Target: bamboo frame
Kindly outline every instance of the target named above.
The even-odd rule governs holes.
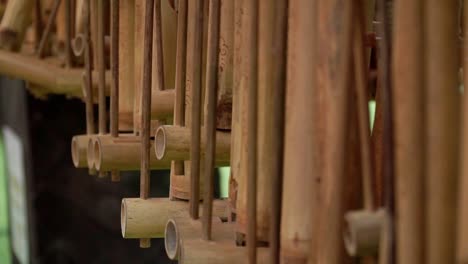
[[[168,198],[151,198],[147,199],[135,198],[123,198],[121,205],[121,228],[123,238],[162,238],[164,235],[166,224],[170,218],[185,216],[187,217],[188,203],[184,201],[172,201]],[[225,202],[221,200],[216,200],[214,204],[214,215],[218,217],[226,217]]]

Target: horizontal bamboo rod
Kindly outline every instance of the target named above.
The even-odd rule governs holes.
[[[162,238],[164,235],[166,224],[170,218],[182,216],[188,217],[188,203],[183,201],[172,201],[168,198],[151,198],[147,199],[135,198],[123,198],[121,205],[121,224],[122,236],[125,238]],[[214,203],[214,215],[220,217],[226,217],[226,202],[222,200],[216,200]]]
[[[159,127],[156,132],[155,139],[155,147],[156,157],[161,160],[190,160],[190,143],[191,139],[190,134],[190,129],[185,127],[165,125]],[[230,159],[230,143],[231,137],[230,132],[226,132],[216,131],[216,157],[215,162],[216,166],[229,165]],[[201,154],[204,155],[205,151],[204,147],[206,141],[206,137],[205,133],[202,133],[201,140]]]
[[[373,211],[365,210],[361,210],[359,211],[352,211],[345,214],[345,218],[346,228],[344,234],[345,247],[349,256],[374,256],[378,253],[381,231],[383,227],[384,215],[384,210]]]
[[[165,247],[167,255],[171,260],[178,260],[180,255],[180,246],[183,241],[189,239],[196,239],[201,237],[201,230],[202,228],[201,221],[193,219],[187,215],[186,217],[174,217],[168,220],[166,225],[164,239],[165,237]],[[215,236],[221,238],[221,237],[226,239],[233,238],[234,233],[232,228],[223,228],[226,227],[233,226],[230,224],[224,224],[220,218],[215,216],[212,220],[213,222],[213,231],[216,232]]]
[[[139,136],[135,136],[133,135],[121,135],[118,137],[112,137],[108,135],[100,135],[95,137],[93,143],[93,148],[92,153],[95,166],[97,170],[107,171],[112,170],[119,170],[124,171],[139,170],[141,157],[141,140]],[[170,161],[161,161],[157,160],[153,147],[155,145],[151,143],[149,167],[154,170],[163,169],[170,169]]]
[[[89,139],[89,135],[77,135],[72,138],[71,145],[71,149],[72,159],[73,163],[76,168],[84,168],[88,167],[87,156],[88,143]]]

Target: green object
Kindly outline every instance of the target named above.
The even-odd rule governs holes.
[[[219,183],[220,197],[222,198],[226,198],[228,197],[229,185],[230,167],[222,167],[218,169],[219,173]]]
[[[4,151],[4,147],[2,138],[2,134],[0,132],[0,263],[11,263],[11,256],[9,235],[8,212],[8,199],[7,186],[6,171]]]

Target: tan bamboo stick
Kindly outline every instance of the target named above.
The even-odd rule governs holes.
[[[163,90],[172,89],[175,87],[176,56],[177,42],[177,14],[179,11],[174,10],[170,5],[169,1],[161,1],[161,6],[162,32],[162,48],[164,55],[163,63],[164,65],[164,83],[165,85]]]
[[[425,172],[427,179],[425,192],[426,196],[426,234],[425,263],[455,263],[456,210],[458,175],[459,147],[460,97],[458,75],[459,68],[458,11],[458,0],[441,1],[426,1],[424,18],[425,24],[425,74],[426,78],[425,84],[427,88],[426,99],[426,125],[424,130],[426,138],[426,168]]]
[[[394,104],[395,162],[396,200],[396,214],[398,218],[396,229],[396,250],[397,254],[396,261],[403,264],[408,263],[425,263],[424,258],[424,164],[424,113],[423,44],[423,1],[400,1],[395,1],[393,47],[393,88]]]
[[[141,138],[137,136],[122,135],[118,137],[114,137],[105,135],[95,137],[93,144],[93,152],[94,162],[96,169],[104,171],[120,170],[125,171],[138,170],[140,165],[142,148],[141,142]],[[149,168],[154,170],[163,169],[170,169],[170,160],[158,160],[155,155],[154,146],[151,141],[150,157],[149,162]]]
[[[468,192],[465,190],[468,190],[468,137],[465,135],[468,135],[468,103],[467,99],[468,97],[464,92],[463,99],[463,109],[462,120],[463,124],[462,128],[461,139],[462,144],[461,146],[460,183],[458,189],[458,212],[457,235],[456,260],[459,264],[468,262]],[[463,58],[462,62],[463,72],[463,81],[464,87],[468,87],[468,55],[468,41],[463,41]],[[468,4],[464,3],[463,8],[464,14],[462,23],[464,27],[463,34],[464,40],[468,39]]]
[[[16,0],[8,2],[0,24],[0,48],[11,51],[18,51],[21,47],[23,40],[25,34],[31,20],[31,15],[34,5],[34,0]]]
[[[119,70],[118,74],[119,78],[119,100],[118,104],[119,112],[119,131],[133,131],[133,109],[134,101],[135,79],[134,72],[135,74],[135,40],[134,36],[135,20],[135,0],[120,0],[119,25]]]
[[[145,1],[141,0],[135,0],[134,27],[134,59],[134,88],[135,86],[134,95],[133,122],[134,133],[140,133],[141,127],[141,105],[142,95],[141,97],[143,71],[142,69],[144,56],[143,54],[144,48],[143,50],[144,28],[140,25],[144,25]]]
[[[144,52],[143,63],[143,81],[141,93],[142,97],[141,104],[141,145],[142,143],[141,154],[140,191],[140,199],[146,199],[149,197],[150,178],[150,165],[149,167],[151,145],[150,140],[151,118],[151,96],[152,80],[151,76],[152,70],[152,43],[154,14],[154,0],[147,0],[145,4],[144,43],[143,48]],[[140,247],[145,248],[149,247],[151,243],[149,238],[142,238],[140,241]]]
[[[97,45],[96,59],[98,62],[98,79],[99,83],[98,96],[98,110],[99,115],[98,126],[99,134],[107,134],[106,115],[106,106],[105,83],[106,78],[105,73],[105,53],[104,49],[105,27],[105,18],[104,1],[100,0],[102,1],[98,1],[98,10],[97,14],[98,24],[98,32],[96,41]]]
[[[320,111],[321,93],[320,86],[315,84],[315,58],[314,54],[316,43],[316,32],[314,27],[316,19],[316,1],[303,0],[299,1],[290,1],[288,9],[287,69],[287,79],[285,107],[285,116],[284,157],[281,216],[280,249],[280,259],[282,263],[306,263],[308,258],[313,261],[312,243],[314,236],[312,231],[317,225],[318,214],[319,188],[321,179],[323,144],[323,133],[324,113]]]
[[[157,86],[153,89],[152,93],[156,93],[156,91],[165,89],[164,66],[163,40],[162,29],[162,18],[161,1],[156,1],[154,8],[154,25],[153,42],[152,40],[154,53],[153,63],[154,65],[152,69],[153,73],[152,74],[154,81],[152,86]]]
[[[167,89],[169,90],[158,91],[154,91],[151,96],[152,96],[151,115],[152,119],[163,120],[172,117],[174,112],[174,105],[175,89]]]
[[[173,160],[190,160],[190,129],[185,127],[164,125],[159,127],[155,135],[155,151],[156,157],[160,160],[170,161]],[[215,166],[228,166],[230,158],[231,136],[229,132],[216,131],[216,145]],[[207,142],[205,133],[202,133],[201,142],[201,155],[204,156]]]
[[[284,134],[285,95],[287,67],[286,68],[287,58],[288,10],[289,2],[284,0],[279,0],[274,3],[275,21],[275,26],[273,35],[268,47],[271,51],[270,58],[273,58],[272,54],[275,54],[277,60],[275,64],[269,64],[274,77],[272,99],[272,111],[273,119],[269,125],[273,139],[270,143],[273,146],[271,150],[273,159],[264,162],[260,160],[259,164],[265,163],[269,162],[271,171],[270,197],[265,197],[264,200],[271,199],[271,210],[269,219],[264,219],[269,222],[269,236],[268,240],[270,249],[269,252],[271,263],[274,264],[280,263],[280,233],[281,203],[283,168]],[[260,208],[262,205],[262,199],[260,199]],[[264,138],[261,134],[258,138]],[[263,145],[259,142],[259,148]],[[265,117],[259,116],[260,120]],[[260,166],[259,171],[263,171]],[[267,20],[262,18],[261,21]],[[261,148],[259,153],[262,153]],[[281,129],[274,129],[280,127]]]
[[[167,255],[171,260],[177,260],[180,258],[181,250],[181,245],[187,240],[193,239],[200,240],[200,237],[203,236],[202,231],[202,222],[193,219],[189,217],[173,217],[169,219],[166,225],[165,230],[164,238],[165,242],[165,247]],[[232,228],[223,228],[226,226],[232,226],[232,224],[223,224],[219,217],[214,216],[212,218],[213,234],[216,238],[212,240],[218,239],[221,237],[229,239],[233,237],[234,233]],[[204,208],[205,203],[201,204]]]
[[[248,129],[247,136],[247,154],[248,158],[247,167],[247,222],[246,242],[248,258],[248,263],[255,264],[257,260],[257,198],[257,151],[258,147],[257,145],[258,97],[258,39],[259,27],[258,29],[259,2],[255,0],[247,1],[246,7],[248,14],[245,21],[246,30],[249,38],[246,44],[248,50],[246,55],[250,58],[250,62],[246,64],[246,72],[249,76],[246,86],[248,91],[247,94],[248,99],[247,102],[248,109],[247,118],[247,125]]]
[[[37,52],[37,54],[39,58],[43,58],[45,56],[45,52],[46,46],[48,43],[49,36],[52,29],[52,27],[56,19],[57,13],[59,9],[61,2],[61,0],[55,0],[51,11],[51,14],[49,15],[47,23],[42,35]]]
[[[64,21],[65,29],[65,42],[64,40],[65,48],[64,46],[65,54],[65,64],[67,68],[71,68],[73,65],[73,58],[71,42],[72,40],[72,19],[74,18],[72,15],[72,4],[71,0],[65,0],[65,17],[64,15],[65,23]]]
[[[186,50],[187,34],[187,6],[188,4],[186,0],[182,0],[178,1],[178,5],[177,10],[178,10],[177,21],[177,41],[176,60],[175,83],[175,90],[174,113],[174,126],[185,126],[185,97],[186,93],[185,84],[185,67],[187,48]],[[184,175],[184,162],[181,160],[175,160],[172,166],[171,173],[178,175]]]
[[[232,106],[233,96],[232,92],[233,86],[233,75],[234,65],[233,61],[234,51],[234,1],[228,0],[222,0],[221,3],[220,27],[218,69],[218,90],[216,124],[216,129],[231,130],[232,116]]]
[[[56,41],[52,42],[52,54],[56,53],[62,55],[64,55],[66,36],[66,1],[69,1],[67,0],[62,0],[60,4],[58,9],[57,16],[54,22],[55,26],[55,35]]]
[[[81,34],[84,32],[85,23],[84,12],[85,0],[75,0],[75,7],[76,5],[75,12],[75,33],[76,35]]]
[[[190,170],[191,175],[190,176],[190,205],[190,216],[194,219],[198,219],[199,215],[198,214],[197,205],[199,200],[200,188],[200,144],[202,100],[202,72],[203,34],[203,25],[204,19],[203,8],[204,0],[198,0],[196,3],[195,12],[193,17],[194,21],[193,42],[187,45],[193,45],[192,64],[191,63],[192,68],[187,68],[191,75],[192,84],[191,97],[192,95],[191,114],[191,125]]]
[[[350,64],[352,36],[352,5],[350,1],[337,1],[318,1],[317,12],[319,18],[317,22],[318,32],[317,50],[318,80],[324,91],[324,98],[326,105],[327,120],[325,126],[324,140],[325,140],[323,176],[321,184],[323,199],[320,206],[320,212],[318,216],[317,243],[317,263],[341,263],[343,246],[342,239],[342,221],[343,195],[345,175],[345,152],[347,116],[349,96],[347,84],[350,80]],[[328,22],[331,18],[335,21],[332,27]]]
[[[162,238],[164,235],[166,224],[170,218],[179,217],[187,217],[188,203],[184,201],[172,201],[168,198],[151,198],[147,199],[135,198],[123,198],[121,205],[121,224],[122,236],[125,238],[140,238],[144,237],[149,238]],[[225,208],[226,204],[225,201],[219,200],[215,200],[214,205],[214,215],[217,217],[226,217],[226,212]],[[199,204],[199,208],[201,211],[201,207]]]
[[[119,68],[119,13],[120,5],[119,0],[111,0],[110,4],[111,14],[111,23],[110,27],[111,43],[111,65],[110,65],[112,77],[111,84],[110,111],[110,132],[111,136],[117,138],[119,135]],[[115,182],[120,180],[120,172],[116,170],[111,170],[111,180]]]
[[[212,218],[214,187],[214,171],[216,155],[216,141],[217,85],[218,56],[220,21],[220,0],[211,0],[209,4],[208,27],[207,59],[206,68],[206,80],[205,84],[206,96],[205,129],[206,136],[205,163],[204,171],[205,179],[205,186],[203,198],[202,237],[205,240],[211,240],[212,232]]]

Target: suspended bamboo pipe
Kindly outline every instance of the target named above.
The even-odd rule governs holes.
[[[95,137],[93,141],[93,162],[97,170],[108,171],[113,170],[130,171],[139,169],[141,157],[141,149],[142,149],[140,137],[136,136],[122,134],[118,137],[114,137],[107,135]],[[153,148],[155,144],[151,144],[149,166],[151,170],[170,169],[170,160],[165,160],[161,161],[157,159]]]
[[[288,80],[286,88],[285,119],[284,153],[280,243],[280,261],[287,263],[306,263],[308,256],[314,264],[314,237],[319,211],[320,191],[319,187],[322,180],[323,152],[324,148],[323,144],[324,130],[323,102],[319,99],[323,93],[323,89],[315,83],[315,72],[310,70],[315,68],[315,51],[317,34],[314,27],[316,23],[316,1],[303,0],[289,2],[289,13],[287,55],[287,70]]]
[[[164,235],[166,224],[170,218],[182,216],[188,217],[187,213],[188,207],[188,203],[184,201],[172,201],[168,198],[151,198],[147,199],[137,198],[123,198],[121,205],[121,228],[123,238],[162,238]],[[226,217],[225,202],[221,200],[216,200],[214,204],[214,215],[218,217]]]
[[[317,45],[316,62],[319,66],[317,70],[317,84],[323,87],[327,121],[324,127],[326,132],[323,139],[326,143],[323,155],[324,162],[323,166],[321,188],[321,194],[324,198],[321,202],[318,216],[317,241],[317,263],[324,263],[337,264],[343,261],[341,252],[344,250],[342,241],[343,197],[345,169],[345,151],[348,103],[349,102],[348,83],[350,79],[350,72],[352,33],[352,3],[348,1],[319,1],[317,7],[318,20],[317,25],[318,30],[317,34],[318,38]],[[331,19],[335,21],[333,27],[328,23]]]
[[[119,130],[133,132],[133,111],[135,92],[135,75],[134,77],[135,69],[135,41],[134,37],[135,19],[135,0],[120,0],[119,34],[120,38],[119,43],[119,103]]]
[[[180,256],[181,246],[185,240],[195,239],[199,240],[202,235],[202,222],[197,220],[192,219],[189,217],[178,217],[174,216],[169,219],[165,227],[164,237],[165,247],[166,252],[168,257],[172,260],[178,260]],[[224,228],[224,226],[232,226],[232,224],[224,224],[219,217],[214,216],[212,218],[214,229],[214,235],[218,240],[220,237],[227,238],[232,238],[234,233],[232,228]],[[201,205],[205,207],[205,202]],[[222,232],[222,234],[218,233]]]
[[[460,99],[458,72],[459,72],[459,40],[458,8],[459,0],[442,1],[425,1],[426,5],[424,16],[425,42],[425,85],[427,89],[425,105],[426,109],[425,137],[426,141],[426,164],[425,176],[427,177],[425,193],[426,193],[425,206],[426,210],[425,221],[426,244],[425,249],[425,263],[433,264],[438,263],[455,263],[456,213],[457,192],[459,163]]]
[[[164,125],[159,127],[156,132],[154,146],[156,157],[160,160],[168,161],[175,160],[190,160],[190,129],[184,127]],[[216,166],[224,166],[229,165],[230,155],[230,142],[231,138],[229,132],[216,131]],[[206,136],[202,136],[201,141],[202,148],[201,151],[203,156],[205,152]]]
[[[423,37],[423,1],[402,1],[395,1],[394,10],[394,22],[392,72],[394,104],[394,143],[395,149],[396,213],[398,219],[396,227],[396,262],[403,264],[409,263],[413,264],[424,263],[424,181],[424,155],[425,151],[424,138],[424,106]]]
[[[458,212],[457,234],[456,259],[457,263],[468,263],[468,185],[468,137],[465,135],[468,135],[468,97],[465,92],[462,100],[463,104],[462,121],[463,123],[461,137],[462,146],[461,147],[460,182],[458,192]],[[464,2],[463,9],[464,13],[463,20],[463,27],[464,25],[463,35],[464,39],[468,39],[468,14],[468,5]],[[464,87],[468,87],[468,56],[463,56],[462,64],[463,70],[463,81]],[[463,54],[468,54],[468,42],[464,41],[463,46]]]
[[[34,0],[14,0],[8,2],[0,24],[0,48],[5,50],[12,51],[18,51],[21,47],[26,30],[29,25],[31,21],[31,15],[34,5]]]

